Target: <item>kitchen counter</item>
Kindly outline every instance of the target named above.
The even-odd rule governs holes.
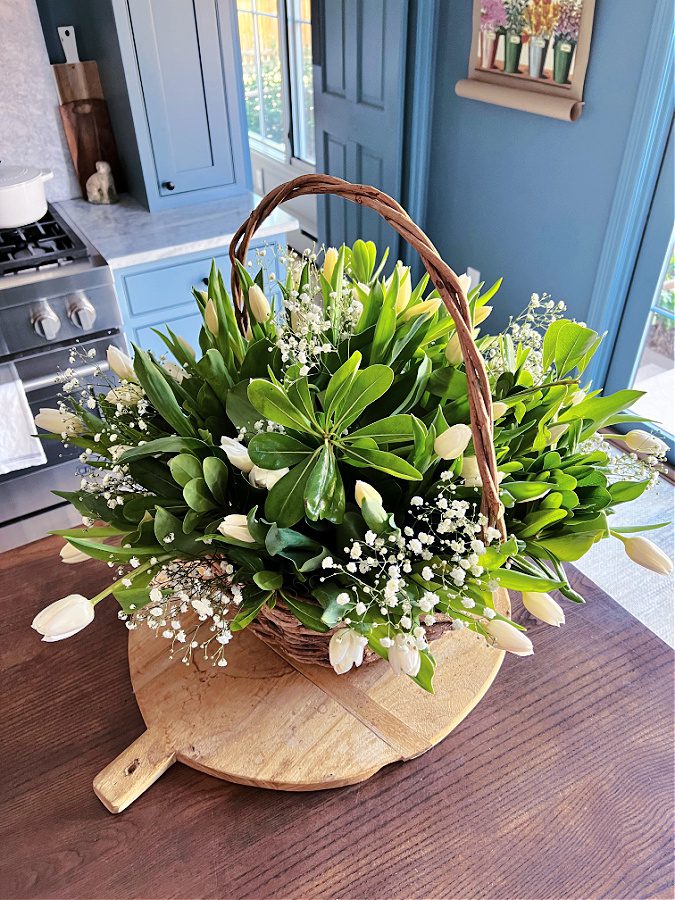
[[[111,268],[119,269],[226,246],[260,198],[247,192],[236,198],[192,205],[154,213],[149,212],[130,196],[122,195],[119,203],[111,205],[95,205],[80,199],[57,202],[54,206],[99,252]],[[256,233],[256,237],[270,240],[297,229],[298,221],[281,209],[276,209]]]
[[[41,643],[28,624],[45,604],[74,591],[91,596],[111,579],[107,565],[93,561],[67,567],[58,560],[59,539],[50,538],[0,556],[4,754],[1,874],[2,896],[18,898],[276,897],[672,897],[673,765],[672,650],[587,579],[572,570],[572,583],[589,601],[583,608],[566,602],[567,624],[559,630],[527,620],[537,651],[530,659],[508,658],[484,700],[446,740],[422,757],[386,768],[365,783],[350,788],[300,794],[266,791],[220,781],[177,764],[124,813],[112,817],[94,796],[91,779],[144,730],[128,679],[125,632],[112,601],[100,604],[94,623],[77,636],[59,643]]]

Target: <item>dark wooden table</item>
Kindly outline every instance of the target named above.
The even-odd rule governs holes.
[[[447,740],[416,761],[388,767],[363,785],[333,791],[291,795],[228,784],[177,764],[128,810],[116,817],[106,812],[90,788],[94,775],[136,737],[143,727],[128,680],[125,633],[112,602],[99,607],[94,625],[66,642],[45,645],[29,627],[33,614],[52,600],[74,591],[91,595],[110,578],[108,567],[94,562],[65,567],[58,559],[59,540],[49,539],[0,556],[0,640],[3,693],[2,830],[0,837],[0,895],[4,898],[301,898],[481,898],[640,898],[673,896],[673,655],[670,649],[600,590],[577,573],[574,586],[590,600],[582,609],[567,603],[568,624],[560,630],[532,624],[537,653],[529,659],[508,658],[487,698]]]

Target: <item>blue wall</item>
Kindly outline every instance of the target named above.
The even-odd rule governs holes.
[[[569,123],[456,97],[453,85],[466,75],[471,39],[472,0],[441,0],[428,197],[425,229],[451,266],[461,273],[470,264],[490,283],[503,274],[504,284],[490,324],[500,327],[510,315],[524,308],[532,291],[547,292],[566,301],[570,315],[585,321],[631,117],[656,0],[596,0],[595,23],[585,90],[586,107],[577,123]]]

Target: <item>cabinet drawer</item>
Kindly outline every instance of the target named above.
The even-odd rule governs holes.
[[[203,280],[208,277],[211,264],[211,257],[205,257],[191,262],[169,266],[125,276],[125,284],[131,316],[137,316],[159,310],[163,311],[193,303],[192,288],[205,289]],[[220,257],[215,260],[222,272],[225,283],[229,287],[230,266],[228,257]]]
[[[164,325],[168,325],[173,332],[188,342],[196,351],[198,356],[200,355],[199,346],[199,334],[202,323],[202,316],[197,312],[177,316],[173,318],[167,317],[160,322],[133,328],[133,340],[136,345],[146,350],[150,350],[158,357],[165,354],[173,361],[167,347],[152,329],[155,328],[166,333]]]

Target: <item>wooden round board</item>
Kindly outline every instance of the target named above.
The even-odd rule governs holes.
[[[340,787],[366,780],[387,763],[414,758],[433,747],[453,730],[484,696],[500,668],[505,653],[488,645],[483,638],[465,629],[449,632],[432,644],[437,665],[434,696],[426,693],[406,677],[396,677],[383,660],[339,676],[330,669],[293,662],[246,631],[237,634],[228,646],[228,667],[219,669],[197,656],[189,666],[169,658],[167,642],[143,627],[129,633],[129,660],[132,684],[147,730],[94,779],[94,791],[110,812],[122,812],[176,761],[232,782],[276,789],[302,791]],[[508,593],[500,590],[495,598],[498,611],[509,613]]]

